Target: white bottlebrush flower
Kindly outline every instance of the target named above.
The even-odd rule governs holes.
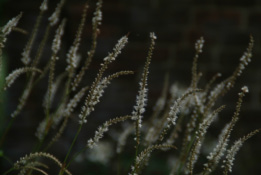
[[[92,19],[93,29],[100,31],[99,30],[97,27],[99,25],[101,25],[102,17],[102,13],[101,9],[102,5],[102,1],[100,0],[96,3],[96,9],[94,13],[94,17]],[[96,30],[95,32],[97,32]]]
[[[50,25],[53,26],[58,22],[62,7],[64,5],[65,1],[66,0],[61,0],[57,5],[57,6],[54,12],[48,19],[50,21]]]
[[[228,171],[231,172],[232,172],[233,161],[234,163],[236,153],[237,153],[244,143],[244,142],[256,134],[261,131],[260,129],[256,129],[258,130],[255,130],[243,137],[234,142],[234,143],[231,147],[227,152],[227,154],[225,160],[223,162],[222,168],[226,169],[224,171],[224,175],[227,175]]]
[[[24,68],[20,68],[15,70],[11,73],[5,78],[6,82],[6,87],[10,87],[17,78],[23,73],[30,71],[34,71],[39,72],[41,73],[42,71],[36,68],[32,67],[22,67]]]
[[[153,41],[157,39],[157,37],[154,32],[151,32],[150,34],[150,38],[154,40]]]
[[[174,101],[170,108],[167,119],[168,123],[166,127],[169,128],[170,128],[171,124],[174,125],[176,125],[176,121],[178,117],[178,113],[180,112],[180,108],[181,109],[186,98],[188,98],[191,94],[201,91],[197,89],[193,90],[190,90],[185,93],[180,97]]]
[[[64,32],[64,29],[66,20],[64,19],[61,23],[56,31],[56,32],[52,45],[52,50],[54,54],[57,54],[61,46],[61,38]]]
[[[30,155],[25,155],[25,156],[20,158],[14,165],[14,169],[18,169],[17,170],[22,168],[26,168],[27,165],[30,164],[34,163],[36,159],[42,158],[46,158],[52,161],[61,168],[64,168],[64,172],[69,175],[72,175],[72,173],[71,173],[66,169],[68,168],[63,167],[63,164],[53,155],[48,153],[42,152],[35,152],[33,153],[28,154]],[[34,170],[34,167],[33,168]]]
[[[46,11],[48,8],[47,4],[48,6],[48,0],[43,0],[42,5],[41,3],[40,10],[42,11]]]
[[[209,97],[207,98],[210,100],[216,98],[225,87],[226,86],[224,81],[223,81],[215,87],[210,93]]]
[[[234,144],[227,152],[226,160],[223,161],[223,163],[225,163],[228,168],[228,171],[231,172],[232,172],[233,161],[235,160],[235,156],[238,151],[243,144],[243,143],[242,139],[239,139],[239,140],[234,143]],[[221,167],[226,167],[224,166],[223,166]]]
[[[70,49],[69,50],[69,51],[66,56],[67,56],[66,63],[67,61],[68,65],[66,69],[68,71],[72,70],[76,68],[80,60],[80,56],[77,54],[79,46],[79,43],[75,44],[77,45],[72,45]]]
[[[209,162],[204,164],[206,170],[210,172],[212,171],[215,165],[217,165],[224,154],[227,148],[230,134],[231,130],[229,129],[231,129],[229,124],[227,124],[223,129],[220,135],[219,136],[218,142],[217,144],[213,150],[207,157],[207,158],[209,161]]]
[[[134,120],[138,120],[137,119],[142,117],[140,116],[145,112],[145,108],[147,100],[147,94],[148,90],[145,88],[143,89],[141,89],[138,94],[136,98],[136,105],[134,107],[134,111],[132,113],[133,118],[132,116],[133,121]],[[139,115],[140,117],[138,117]]]
[[[200,37],[200,39],[196,41],[195,46],[196,51],[200,53],[202,52],[202,50],[204,43],[205,42],[203,37]]]
[[[218,143],[212,152],[207,157],[208,160],[209,158],[209,162],[206,164],[205,165],[205,171],[212,171],[215,166],[219,163],[219,161],[224,154],[225,150],[226,152],[228,142],[229,140],[230,134],[232,130],[238,119],[238,118],[242,103],[242,99],[248,91],[248,89],[247,87],[243,87],[242,90],[243,91],[239,93],[239,98],[236,107],[236,111],[235,111],[231,121],[225,127],[220,134]]]
[[[80,120],[79,122],[80,124],[87,123],[87,121],[86,119],[93,110],[94,112],[94,107],[99,101],[100,103],[100,98],[101,98],[104,92],[104,90],[108,85],[111,82],[105,77],[99,82],[93,91],[93,92],[90,96],[90,101],[86,101],[88,98],[85,100],[86,105],[82,107],[82,110],[79,116]]]
[[[240,62],[239,69],[237,75],[238,76],[240,76],[245,68],[251,61],[252,54],[248,52],[245,52],[241,58],[240,57]]]
[[[130,118],[130,116],[124,116],[120,117],[117,117],[113,119],[111,119],[105,122],[102,126],[98,127],[98,129],[99,130],[95,131],[95,136],[87,141],[87,147],[91,149],[95,146],[96,146],[100,139],[103,137],[104,133],[108,131],[109,126],[112,126],[110,125],[115,124],[119,122],[122,122]]]
[[[249,93],[249,90],[247,86],[244,86],[240,89],[244,92],[242,93]]]
[[[213,113],[209,115],[204,119],[202,123],[199,124],[199,128],[197,132],[196,130],[196,135],[194,145],[192,148],[187,166],[188,170],[189,170],[190,174],[193,174],[193,171],[194,165],[196,162],[198,158],[203,141],[204,141],[205,135],[207,132],[207,130],[211,124],[217,116],[218,113],[223,109],[224,109],[224,106],[219,107],[221,108],[216,109]]]
[[[172,122],[173,125],[176,125],[176,121],[178,116],[176,115],[180,112],[180,108],[181,98],[178,98],[177,101],[176,100],[172,106],[171,106],[168,118],[167,119],[167,120]]]
[[[87,117],[93,110],[94,112],[94,106],[98,103],[100,98],[103,94],[104,93],[104,89],[107,87],[110,82],[110,78],[113,78],[109,76],[102,79],[101,79],[103,74],[107,67],[108,63],[109,63],[115,60],[115,59],[124,47],[126,44],[128,40],[127,36],[123,36],[117,43],[113,50],[113,53],[109,53],[109,57],[108,55],[105,59],[104,57],[104,63],[101,64],[102,67],[101,68],[93,84],[92,84],[90,92],[85,100],[85,103],[83,107],[79,116],[80,119],[79,124],[87,123]],[[119,75],[122,73],[118,74]]]
[[[41,11],[32,30],[32,32],[28,42],[25,47],[21,55],[22,55],[21,61],[22,61],[24,65],[28,66],[31,61],[30,55],[32,50],[32,48],[34,44],[36,37],[38,33],[39,26],[43,15],[43,12],[47,10],[47,0],[43,0],[43,1],[40,7],[40,11]]]
[[[147,160],[148,160],[152,152],[157,149],[161,149],[174,148],[176,149],[176,147],[171,145],[158,144],[150,146],[143,150],[140,154],[136,156],[135,161],[135,166],[132,166],[130,175],[138,174],[139,171]]]
[[[66,108],[63,113],[64,116],[70,116],[70,115],[73,111],[74,109],[77,105],[80,100],[81,100],[85,93],[88,88],[89,87],[85,87],[81,89],[69,102],[66,107]]]
[[[95,135],[93,139],[89,139],[87,142],[87,146],[92,149],[92,147],[93,149],[95,145],[96,146],[100,139],[103,137],[104,133],[108,131],[109,123],[107,122],[105,122],[102,127],[101,125],[96,132],[95,130]]]
[[[154,48],[156,36],[153,32],[150,34],[151,43],[149,51],[145,65],[142,75],[142,78],[139,84],[139,90],[138,94],[136,98],[136,104],[132,113],[132,119],[134,120],[138,120],[138,127],[141,128],[142,126],[142,121],[143,113],[145,112],[145,108],[147,100],[148,93],[147,82],[149,71],[149,67],[151,60],[152,55]],[[138,132],[137,128],[136,131],[137,132]]]
[[[11,31],[13,27],[15,27],[18,23],[18,22],[22,16],[22,13],[19,14],[19,15],[15,17],[8,21],[8,23],[4,26],[3,26],[1,30],[4,36],[8,36],[6,35],[10,34]]]
[[[188,89],[187,89],[184,87],[176,83],[172,84],[169,91],[171,96],[170,102],[171,100],[171,102],[180,97],[184,94],[185,94]],[[189,113],[189,109],[190,109],[188,105],[192,105],[192,103],[190,103],[191,99],[189,98],[186,99],[185,98],[183,103],[187,105],[186,106],[182,105],[180,109],[180,112],[181,110],[183,114],[185,113]]]
[[[90,107],[86,108],[85,106],[81,108],[83,109],[80,111],[82,111],[79,115],[79,124],[81,125],[85,123],[87,123],[87,119],[86,119],[89,114],[93,111],[94,111],[94,108],[88,108]]]
[[[109,63],[115,60],[118,55],[120,54],[122,49],[124,48],[128,41],[128,37],[127,36],[123,36],[119,41],[118,39],[118,42],[113,49],[113,53],[109,53],[108,56],[104,58],[104,61]]]

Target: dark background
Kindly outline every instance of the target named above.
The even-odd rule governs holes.
[[[255,42],[252,61],[237,82],[233,90],[224,97],[222,103],[228,106],[220,117],[220,123],[215,124],[222,129],[222,123],[229,121],[233,113],[237,99],[237,94],[243,85],[248,85],[250,92],[245,98],[240,118],[232,135],[231,142],[256,128],[260,128],[261,121],[260,117],[261,111],[261,61],[260,57],[261,5],[261,1],[257,0],[155,0],[108,0],[103,2],[103,20],[99,37],[97,51],[84,84],[92,81],[101,61],[112,48],[119,38],[130,32],[129,43],[115,63],[110,66],[108,72],[114,72],[120,70],[135,70],[135,75],[117,79],[109,87],[93,115],[95,119],[90,118],[89,123],[101,124],[105,117],[111,117],[129,114],[132,110],[137,92],[140,73],[144,64],[149,44],[149,32],[155,32],[158,38],[150,70],[149,85],[149,98],[148,107],[151,107],[161,92],[165,73],[170,71],[170,83],[179,83],[187,87],[191,80],[191,69],[194,52],[194,43],[202,35],[205,39],[205,45],[199,59],[199,69],[204,74],[199,84],[201,88],[217,72],[223,73],[222,80],[232,73],[249,42],[249,34],[253,35]],[[7,146],[14,161],[29,151],[32,146],[31,141],[34,137],[35,127],[43,114],[43,110],[37,106],[37,100],[41,99],[46,87],[43,83],[39,91],[34,91],[25,110],[16,121],[8,139]],[[1,26],[21,11],[25,12],[18,26],[28,31],[32,30],[32,25],[38,14],[41,1],[37,0],[1,0]],[[245,143],[237,156],[233,170],[233,174],[260,174],[261,170],[260,164],[261,160],[261,133]],[[68,18],[61,54],[64,55],[73,41],[85,1],[75,0],[67,0],[61,16]],[[18,33],[10,34],[7,46],[7,56],[8,72],[21,66],[20,55],[28,37]],[[82,45],[80,49],[83,58],[85,58],[86,50],[90,48],[91,24],[92,13],[95,6],[94,2],[90,0],[90,7],[87,17],[87,24],[83,33]],[[8,94],[8,104],[6,112],[8,115],[13,110],[19,96],[19,92],[23,86],[23,81],[17,81]],[[62,154],[66,150],[74,135],[67,130],[65,134],[65,138],[59,143],[61,147],[58,151]],[[44,25],[58,1],[50,0],[49,9],[44,18],[40,33],[44,32]],[[77,115],[74,122],[71,129],[77,129]],[[87,143],[84,133],[82,143]],[[63,65],[56,70],[64,70]],[[33,112],[32,108],[37,109],[37,113]],[[26,117],[32,114],[36,117]],[[46,48],[46,55],[50,54]],[[90,127],[94,131],[95,125]],[[61,60],[66,59],[61,55]],[[48,56],[43,58],[47,60]]]

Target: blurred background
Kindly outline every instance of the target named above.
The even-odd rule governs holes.
[[[250,34],[254,37],[255,42],[252,61],[237,81],[235,87],[223,98],[222,105],[226,103],[227,107],[211,131],[215,136],[216,128],[220,128],[231,119],[234,111],[239,91],[246,84],[251,92],[245,97],[240,118],[232,134],[231,142],[253,130],[261,127],[261,50],[260,46],[261,32],[261,0],[255,0],[143,0],[104,0],[103,7],[103,19],[96,53],[93,61],[82,85],[92,82],[102,60],[122,36],[130,32],[128,44],[115,63],[109,67],[108,74],[120,70],[134,70],[136,74],[114,80],[108,88],[102,100],[89,120],[90,125],[88,129],[92,131],[106,119],[131,113],[136,97],[140,75],[145,61],[149,45],[149,32],[155,32],[157,36],[156,47],[152,61],[148,83],[149,93],[148,109],[151,109],[160,94],[164,79],[164,75],[168,72],[170,76],[170,84],[177,83],[185,87],[190,86],[192,61],[195,52],[194,45],[195,41],[203,36],[205,40],[203,51],[199,58],[199,69],[203,74],[198,87],[203,87],[215,73],[219,72],[223,75],[220,81],[231,75],[248,45]],[[41,106],[41,101],[47,85],[43,83],[32,94],[25,109],[15,122],[10,132],[5,146],[13,162],[30,151],[33,145],[35,128],[44,115]],[[22,11],[24,15],[17,26],[30,32],[39,12],[40,0],[0,0],[1,26]],[[260,163],[261,159],[261,134],[258,134],[245,143],[236,158],[232,174],[241,175],[245,174],[258,175],[261,171]],[[61,16],[68,19],[63,40],[63,48],[61,52],[59,61],[61,66],[57,67],[57,71],[63,71],[65,67],[65,54],[73,40],[80,20],[83,7],[86,1],[80,0],[67,0]],[[22,66],[20,59],[23,48],[27,41],[28,36],[14,32],[9,36],[5,52],[5,63],[8,68],[7,73]],[[14,109],[18,102],[19,95],[24,87],[24,81],[21,77],[6,94],[8,102],[2,112],[8,116]],[[87,17],[87,24],[84,29],[80,51],[83,60],[86,56],[86,51],[90,48],[91,38],[91,22],[92,14],[95,8],[95,1],[89,0],[90,6]],[[58,144],[59,150],[52,150],[62,155],[68,148],[74,134],[71,130],[77,130],[77,115],[65,133],[65,135]],[[43,33],[47,23],[47,19],[55,8],[58,0],[49,0],[49,9],[45,15],[39,33]],[[93,133],[83,133],[79,142],[76,146],[80,148]],[[51,38],[45,51],[45,55],[50,55],[48,47],[51,43]],[[45,56],[40,64],[44,65],[49,58]],[[1,121],[9,120],[1,116]],[[49,36],[53,36],[54,30]],[[3,128],[4,122],[0,122]]]

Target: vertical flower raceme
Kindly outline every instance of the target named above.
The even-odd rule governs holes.
[[[7,41],[6,40],[5,38],[9,33],[10,35],[10,33],[14,27],[18,24],[18,22],[22,16],[22,13],[19,14],[19,15],[15,17],[10,20],[9,20],[7,24],[1,28],[1,32],[4,37],[2,41],[3,42]]]
[[[227,154],[225,160],[223,162],[222,168],[224,168],[224,172],[223,170],[224,175],[226,175],[229,173],[227,172],[232,172],[232,168],[234,160],[235,160],[235,156],[236,154],[242,146],[244,142],[259,132],[260,132],[261,129],[256,129],[258,130],[253,131],[245,136],[234,142],[234,143],[231,147],[227,152]]]
[[[101,25],[102,17],[102,12],[101,10],[103,1],[102,0],[98,0],[96,4],[96,8],[94,13],[94,17],[92,19],[92,39],[91,48],[87,53],[87,57],[85,60],[84,64],[81,68],[80,72],[76,75],[72,83],[72,89],[73,91],[76,90],[77,87],[81,81],[83,76],[84,76],[85,72],[88,68],[92,60],[96,49],[97,43],[97,39],[98,35],[100,32],[99,26]]]
[[[66,21],[65,18],[61,23],[57,30],[56,29],[56,34],[52,44],[52,50],[55,55],[57,54],[60,49],[61,45],[61,38],[64,33],[64,29]]]
[[[94,112],[94,107],[99,101],[99,99],[102,95],[104,91],[104,90],[110,82],[112,78],[117,77],[122,74],[129,74],[132,72],[126,71],[127,72],[124,71],[119,74],[117,74],[117,73],[110,77],[106,78],[106,77],[102,79],[103,74],[106,69],[108,68],[108,64],[115,60],[117,56],[121,53],[121,51],[125,46],[128,41],[128,40],[127,36],[123,36],[118,42],[113,49],[113,52],[108,54],[108,56],[104,58],[104,62],[101,65],[101,67],[90,89],[88,96],[86,97],[84,106],[82,108],[81,112],[79,116],[80,120],[79,122],[80,124],[87,123],[87,117],[93,110]]]
[[[39,27],[42,20],[43,15],[45,11],[46,11],[48,7],[47,4],[47,0],[44,0],[41,5],[40,8],[40,12],[36,20],[36,22],[31,33],[31,35],[28,42],[27,43],[22,53],[22,57],[21,60],[23,63],[23,64],[27,66],[30,62],[31,60],[30,56],[32,48],[34,44],[36,37],[37,36]]]
[[[230,90],[234,85],[237,79],[242,73],[242,72],[249,63],[250,63],[252,55],[252,52],[254,44],[254,40],[252,36],[250,36],[250,40],[246,51],[244,53],[240,60],[239,64],[230,77],[229,77],[217,85],[210,93],[207,104],[205,106],[204,110],[204,114],[207,114],[214,105],[218,97],[222,96]]]
[[[67,54],[67,58],[66,60],[68,64],[67,68],[66,69],[69,73],[70,77],[72,77],[74,70],[77,66],[79,62],[79,56],[77,56],[77,54],[80,44],[82,32],[84,28],[84,26],[86,19],[87,14],[87,10],[89,6],[86,4],[84,8],[84,9],[81,20],[80,24],[79,24],[75,39]]]
[[[204,168],[203,175],[211,173],[215,168],[224,154],[227,149],[229,138],[234,126],[238,120],[239,119],[239,115],[244,95],[249,92],[248,88],[245,86],[240,90],[242,90],[239,94],[239,98],[236,107],[236,111],[235,111],[233,116],[231,122],[226,125],[220,134],[218,142],[216,146],[211,153],[207,156],[208,162],[204,164]]]
[[[210,115],[206,118],[204,119],[202,123],[200,123],[198,131],[196,131],[196,139],[193,146],[191,150],[191,155],[190,153],[189,161],[187,166],[189,171],[191,175],[193,175],[193,169],[194,165],[196,162],[198,158],[199,152],[200,154],[200,149],[204,140],[205,135],[207,131],[207,130],[216,117],[219,112],[224,109],[225,106],[221,106],[221,107],[217,109]]]
[[[14,165],[14,168],[18,170],[28,169],[35,170],[35,167],[28,167],[28,163],[30,165],[31,162],[35,162],[37,158],[47,158],[47,159],[52,161],[61,168],[63,167],[62,163],[54,156],[51,154],[43,152],[36,152],[34,153],[30,153],[29,155],[25,155],[25,156],[20,158]],[[65,168],[65,173],[69,175],[71,175],[71,173],[66,169]],[[45,174],[47,174],[46,172]]]
[[[61,0],[57,5],[57,6],[53,14],[48,18],[50,22],[50,25],[53,26],[58,23],[61,11],[62,8],[65,2],[65,0]]]
[[[61,45],[61,40],[64,33],[64,29],[66,21],[64,18],[61,23],[57,29],[56,32],[55,36],[52,43],[52,47],[51,48],[53,52],[51,57],[49,69],[50,69],[49,74],[48,84],[47,93],[47,98],[45,107],[46,119],[46,123],[48,123],[48,125],[46,125],[45,131],[45,135],[46,134],[49,128],[48,128],[51,120],[50,119],[50,111],[51,101],[53,89],[54,84],[53,83],[54,78],[55,66],[56,60],[58,60],[57,54],[60,49]]]
[[[198,80],[196,79],[198,79],[197,66],[199,54],[202,53],[202,50],[204,43],[205,42],[203,37],[200,37],[200,39],[196,41],[195,46],[196,53],[193,60],[192,73],[192,80],[191,84],[192,88],[196,89],[194,88],[196,88],[196,84]]]
[[[199,37],[201,38],[197,40],[195,44],[195,47],[196,53],[193,60],[192,71],[191,70],[192,74],[191,87],[192,89],[196,89],[197,88],[197,84],[201,76],[201,73],[198,73],[197,69],[198,63],[199,54],[202,53],[202,50],[204,43],[205,42],[203,37]],[[198,97],[195,92],[193,94],[195,103],[196,105],[199,109],[202,108],[202,104],[200,103],[202,103]]]
[[[42,5],[41,3],[40,10],[42,11],[46,11],[48,8],[47,4],[48,6],[48,0],[43,0]]]
[[[2,27],[0,27],[0,72],[1,74],[2,66],[2,50],[4,47],[4,43],[5,43],[7,39],[7,35],[9,35],[12,30],[18,23],[18,22],[22,16],[22,13],[19,14],[19,15],[15,17],[8,21],[6,25]]]
[[[95,133],[95,134],[94,138],[89,139],[87,142],[87,147],[91,148],[91,149],[95,146],[96,146],[99,141],[104,135],[104,133],[108,131],[109,126],[110,126],[117,123],[124,121],[131,118],[131,116],[125,116],[121,117],[118,117],[105,122],[102,126],[98,127],[98,129]]]
[[[153,145],[148,147],[137,156],[136,157],[135,161],[135,165],[131,167],[131,173],[128,174],[131,175],[136,175],[140,174],[140,172],[146,161],[150,156],[151,153],[156,149],[162,149],[171,148],[176,149],[176,147],[172,145],[167,145],[160,144],[156,145]]]
[[[180,108],[182,107],[182,104],[186,98],[187,98],[192,94],[195,92],[199,92],[202,90],[197,89],[195,90],[191,90],[183,94],[181,97],[174,101],[175,102],[171,105],[168,115],[167,120],[167,124],[164,129],[161,133],[160,138],[159,138],[161,142],[163,140],[165,135],[169,129],[170,129],[171,125],[176,125],[176,121],[178,117],[178,113],[180,112]]]
[[[66,21],[64,18],[63,20],[56,31],[56,33],[52,43],[52,49],[53,53],[51,57],[50,70],[49,76],[48,89],[48,95],[47,105],[49,105],[48,103],[50,103],[51,94],[52,90],[54,75],[55,64],[56,60],[58,60],[57,54],[60,49],[61,45],[61,40],[62,36],[64,33],[64,29]],[[49,106],[46,107],[49,108]]]
[[[6,82],[5,90],[6,89],[8,88],[6,87],[10,87],[19,76],[23,73],[30,72],[30,71],[42,73],[42,71],[36,68],[32,67],[22,67],[24,68],[20,68],[15,70],[11,73],[5,78]]]
[[[149,67],[155,44],[156,37],[154,33],[152,32],[150,35],[151,42],[147,58],[143,72],[141,82],[140,80],[139,87],[140,85],[138,94],[136,98],[136,104],[132,113],[132,119],[136,121],[136,137],[135,139],[139,145],[140,130],[138,129],[142,127],[142,121],[143,113],[145,112],[145,108],[147,99],[147,95],[148,91],[147,86],[147,80],[149,71]]]

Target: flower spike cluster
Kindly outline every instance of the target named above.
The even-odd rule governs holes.
[[[96,7],[91,8],[93,12],[93,17],[91,21],[92,29],[90,48],[86,56],[77,70],[81,58],[80,47],[87,17],[87,10],[93,3],[85,4],[79,24],[73,41],[66,50],[62,38],[65,27],[66,19],[60,20],[60,15],[66,0],[60,0],[52,14],[48,19],[43,36],[38,36],[38,31],[43,17],[48,8],[48,0],[41,0],[40,10],[23,51],[22,52],[22,63],[27,66],[12,71],[5,79],[5,84],[0,91],[9,88],[19,76],[26,73],[27,79],[15,110],[12,114],[0,137],[0,156],[9,161],[6,150],[1,156],[1,148],[6,149],[3,145],[7,139],[8,132],[15,121],[17,115],[21,113],[34,89],[42,81],[40,88],[47,86],[46,94],[43,98],[43,110],[35,111],[37,116],[42,117],[35,134],[38,139],[35,148],[12,165],[9,170],[5,170],[4,174],[17,174],[21,175],[32,174],[54,174],[48,161],[58,166],[59,175],[71,174],[69,170],[74,161],[79,162],[86,158],[92,161],[98,161],[104,164],[110,163],[114,167],[116,160],[113,153],[119,156],[127,146],[134,146],[130,150],[134,159],[128,175],[135,175],[142,174],[142,170],[150,163],[151,154],[155,150],[168,151],[172,148],[176,149],[173,143],[177,143],[181,146],[176,154],[165,154],[171,167],[170,175],[196,174],[205,175],[213,174],[222,159],[223,175],[230,173],[237,153],[245,141],[261,131],[261,129],[255,130],[237,140],[229,147],[230,135],[239,118],[243,98],[250,90],[245,86],[241,89],[234,114],[231,120],[225,126],[216,140],[216,144],[206,157],[206,163],[200,166],[201,161],[200,157],[202,148],[206,148],[203,141],[208,139],[207,132],[219,114],[223,110],[224,106],[217,108],[215,104],[221,96],[233,87],[237,79],[251,60],[254,41],[251,35],[249,44],[232,75],[219,83],[215,82],[222,74],[215,74],[202,89],[200,80],[203,75],[198,69],[198,58],[202,52],[205,40],[201,36],[194,45],[195,51],[191,72],[192,74],[191,83],[186,89],[175,82],[173,86],[169,87],[171,73],[167,72],[164,82],[159,81],[163,86],[161,94],[151,110],[146,115],[148,96],[148,81],[149,69],[157,37],[153,32],[149,33],[150,43],[146,59],[138,85],[136,100],[130,115],[125,115],[103,121],[101,125],[94,130],[93,137],[87,139],[82,148],[76,147],[82,134],[83,129],[88,129],[93,127],[84,127],[90,114],[97,109],[96,106],[104,95],[105,90],[114,79],[124,75],[134,74],[134,71],[124,70],[105,75],[109,65],[114,62],[128,43],[128,34],[118,40],[112,50],[102,61],[95,77],[91,84],[87,84],[77,89],[80,83],[88,83],[89,81],[81,82],[86,71],[91,63],[95,53],[103,15],[101,9],[103,4],[102,0],[96,0]],[[54,144],[62,135],[67,128],[73,131],[70,126],[74,126],[75,122],[79,124],[70,145],[64,155],[64,160],[60,161],[55,155],[48,153],[51,146],[60,146]],[[2,60],[2,50],[6,41],[6,37],[12,30],[29,33],[22,28],[15,27],[22,16],[21,12],[17,17],[13,18],[4,26],[0,28],[0,73],[5,73],[1,70]],[[40,58],[46,56],[49,61],[42,70]],[[110,143],[102,140],[107,133],[113,140],[115,147]],[[58,65],[61,61],[65,61],[65,67],[55,70]],[[122,123],[124,127],[112,129],[113,124]],[[118,174],[126,174],[126,168],[116,170]],[[55,28],[53,41],[49,41],[49,36]],[[115,107],[121,108],[121,104],[116,100]],[[31,51],[36,51],[31,63]],[[203,167],[200,173],[195,167]],[[23,114],[32,114],[31,110]],[[57,61],[58,57],[66,59]],[[46,48],[48,42],[52,43]],[[127,120],[131,120],[127,123],[123,123]],[[59,54],[60,50],[65,51]],[[73,151],[77,154],[72,155]],[[39,71],[41,75],[37,76]],[[104,116],[99,118],[103,120]]]
[[[101,10],[103,1],[102,0],[98,0],[96,4],[96,8],[94,13],[94,17],[92,19],[92,31],[93,29],[92,36],[92,41],[91,48],[87,53],[87,57],[85,60],[84,64],[81,68],[80,72],[76,75],[72,83],[72,89],[74,92],[81,81],[92,60],[95,53],[96,48],[97,44],[97,39],[98,35],[100,32],[99,26],[101,25],[102,17],[102,12]]]
[[[112,78],[117,77],[120,75],[125,74],[129,74],[133,72],[125,71],[127,72],[123,71],[122,73],[116,74],[109,78],[105,77],[106,78],[102,78],[104,72],[107,68],[109,63],[110,63],[115,60],[117,56],[121,53],[121,51],[125,46],[128,41],[128,40],[127,36],[123,36],[118,42],[114,48],[113,47],[113,52],[108,54],[108,56],[104,58],[104,62],[102,64],[97,76],[90,89],[88,96],[86,97],[84,106],[83,106],[80,114],[79,115],[80,121],[79,119],[79,124],[81,125],[85,123],[87,123],[87,115],[88,117],[93,110],[94,112],[94,106],[98,103],[100,98],[104,92],[104,90],[108,85],[110,82]]]
[[[1,28],[1,31],[4,36],[7,36],[18,23],[18,22],[22,16],[22,13],[19,14],[19,15],[15,17],[8,21],[8,22],[5,26]],[[4,42],[6,41],[4,40],[3,40]]]
[[[235,156],[236,154],[242,146],[244,142],[256,134],[261,131],[261,129],[256,129],[258,130],[253,131],[245,136],[241,138],[234,142],[234,143],[231,147],[227,152],[227,154],[225,160],[223,162],[222,168],[224,168],[224,175],[226,175],[229,173],[227,172],[232,172],[232,168],[234,160],[235,160]]]
[[[141,82],[140,80],[139,87],[140,85],[138,94],[136,98],[136,104],[132,113],[132,119],[136,121],[136,137],[134,138],[139,144],[139,137],[140,133],[139,128],[143,127],[142,126],[142,121],[143,113],[145,112],[145,108],[146,104],[148,91],[147,86],[147,80],[149,72],[149,67],[155,44],[155,40],[158,38],[154,35],[156,34],[152,32],[150,35],[151,42],[147,58],[143,72]]]
[[[227,149],[228,144],[231,132],[232,132],[233,128],[238,120],[239,118],[239,113],[241,109],[242,101],[243,103],[243,98],[249,91],[247,86],[245,86],[241,88],[241,92],[238,94],[239,96],[238,102],[237,103],[236,110],[230,122],[224,128],[219,136],[219,140],[218,143],[211,153],[207,156],[208,161],[209,159],[208,163],[204,164],[204,173],[202,174],[208,174],[214,170],[217,165]]]
[[[57,6],[53,14],[48,18],[50,22],[50,25],[53,26],[57,24],[58,23],[61,11],[62,8],[65,2],[65,0],[61,0],[57,5]]]
[[[43,15],[45,11],[46,11],[48,7],[47,4],[47,0],[44,0],[41,5],[40,8],[40,12],[36,20],[36,22],[34,26],[30,37],[28,42],[25,47],[22,53],[22,56],[21,61],[22,61],[24,65],[29,65],[29,64],[31,60],[30,56],[32,48],[36,39],[36,37],[38,33],[39,27],[42,20]]]

